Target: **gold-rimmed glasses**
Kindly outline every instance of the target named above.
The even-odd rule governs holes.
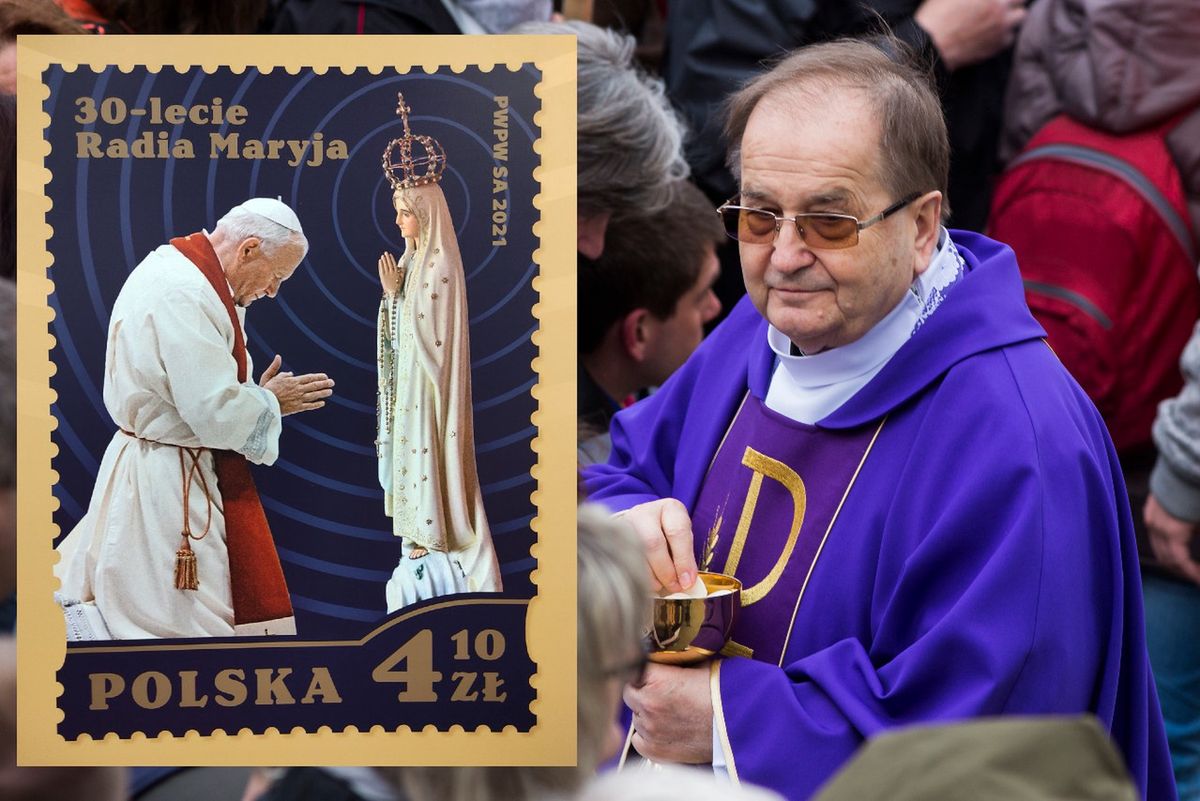
[[[874,216],[862,221],[852,215],[822,212],[801,213],[790,217],[781,216],[767,210],[737,205],[733,198],[717,209],[727,235],[740,242],[751,244],[770,244],[775,241],[785,222],[793,223],[800,238],[811,248],[840,249],[852,247],[858,244],[860,231],[888,217],[916,200],[923,193],[915,192],[906,196]]]

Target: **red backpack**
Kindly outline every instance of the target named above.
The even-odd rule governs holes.
[[[1164,140],[1181,116],[1152,129],[1121,135],[1106,134],[1060,115],[1039,131],[1002,174],[994,193],[988,235],[1013,247],[1024,279],[1028,304],[1048,335],[1048,343],[1101,411],[1118,451],[1148,444],[1158,402],[1178,393],[1183,384],[1178,361],[1200,315],[1200,284],[1197,280],[1196,242],[1190,227],[1182,181]]]

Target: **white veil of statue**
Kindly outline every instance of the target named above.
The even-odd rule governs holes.
[[[380,306],[377,352],[379,372],[379,416],[378,423],[379,479],[385,494],[385,511],[392,520],[394,534],[402,539],[401,558],[385,590],[389,612],[423,599],[459,592],[500,591],[501,581],[476,470],[473,429],[468,320],[465,278],[454,227],[442,189],[435,181],[415,186],[399,186],[392,197],[398,212],[404,209],[417,217],[419,234],[405,239],[406,249],[399,263],[404,278],[396,295],[385,290]]]

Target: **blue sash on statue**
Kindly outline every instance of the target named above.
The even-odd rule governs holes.
[[[732,641],[723,652],[779,664],[808,580],[845,499],[883,423],[843,431],[824,429],[794,421],[767,408],[759,399],[748,393],[712,461],[692,513],[697,562],[703,568],[708,544],[712,551],[707,569],[736,576],[743,583],[742,607],[732,632]]]

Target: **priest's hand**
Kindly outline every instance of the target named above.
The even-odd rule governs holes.
[[[282,416],[321,408],[325,405],[324,399],[332,395],[335,382],[323,373],[296,375],[290,372],[279,372],[282,363],[281,356],[277,354],[260,378],[259,385],[276,395]]]
[[[693,535],[691,521],[686,508],[677,499],[667,498],[635,506],[616,515],[633,528],[643,543],[653,580],[657,585],[656,589],[664,589],[669,592],[678,592],[690,587],[697,578],[697,568],[693,550]]]
[[[1200,566],[1191,557],[1190,546],[1192,539],[1197,536],[1198,524],[1175,517],[1165,510],[1154,495],[1149,495],[1143,511],[1143,515],[1152,551],[1161,566],[1200,585]]]
[[[380,257],[378,263],[378,270],[381,284],[385,292],[395,295],[403,284],[405,269],[399,266],[396,259],[392,254],[385,252]]]
[[[628,685],[623,694],[625,702],[633,712],[633,745],[641,755],[653,761],[695,764],[712,763],[713,711],[710,686],[710,666],[706,664],[696,667],[677,667],[651,663],[647,667],[643,682],[639,686]]]
[[[276,354],[270,365],[262,372],[259,382],[259,386],[265,388],[268,382],[280,372],[282,362],[281,355]]]

